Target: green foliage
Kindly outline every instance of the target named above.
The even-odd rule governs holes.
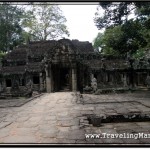
[[[125,23],[132,18],[129,17],[129,16],[134,14],[134,18],[137,19],[137,18],[141,20],[142,18],[145,22],[147,20],[150,15],[150,2],[133,2],[127,1],[129,2],[100,2],[100,10],[103,9],[104,9],[104,14],[105,15],[101,16],[101,10],[100,12],[98,8],[98,10],[95,14],[95,16],[94,20],[97,27],[99,29],[112,27],[124,24]]]
[[[23,22],[24,28],[25,26],[27,30],[25,31],[28,33],[23,33],[32,40],[43,40],[56,39],[64,36],[67,35],[69,36],[69,33],[65,24],[66,20],[66,19],[63,15],[61,9],[56,5],[51,5],[48,3],[41,3],[37,5],[30,5],[31,9],[30,10],[26,12],[26,18]]]
[[[65,24],[66,20],[66,19],[63,15],[61,10],[60,9],[57,5],[52,5],[47,2],[43,3],[39,3],[35,5],[33,4],[35,3],[28,3],[31,5],[14,5],[10,3],[8,3],[4,2],[0,4],[0,49],[2,52],[6,52],[12,50],[17,46],[30,40],[44,40],[55,39],[68,35],[69,37],[69,33]]]
[[[100,6],[104,9],[104,15],[100,17],[98,12],[97,11],[95,18],[95,22],[98,29],[101,29],[105,27],[106,29],[104,33],[103,38],[100,39],[96,38],[100,42],[96,41],[94,42],[99,43],[99,46],[103,45],[103,50],[104,54],[108,54],[122,56],[127,56],[127,54],[131,54],[129,55],[134,58],[143,57],[145,53],[145,49],[147,49],[150,45],[150,6],[150,2],[117,2],[117,4],[112,2],[100,2]],[[134,19],[128,16],[133,15],[134,13]]]
[[[0,59],[4,57],[4,56],[7,54],[1,51],[0,52]]]
[[[122,33],[121,28],[120,26],[116,26],[118,27],[108,29],[106,30],[103,36],[103,38],[101,38],[100,45],[102,49],[102,51],[104,54],[108,54],[117,56],[119,55],[120,45],[121,44],[124,42],[123,39],[123,31]]]
[[[133,54],[133,58],[137,59],[141,58],[145,56],[145,49],[146,48],[142,49],[143,48],[139,49],[136,51],[137,52]]]
[[[128,17],[132,12],[135,6],[133,2],[100,2],[100,9],[104,8],[104,14],[105,15],[101,16],[101,12],[99,11],[96,12],[94,22],[95,20],[96,25],[98,28],[99,29],[112,27],[117,26],[122,24],[128,20]]]
[[[97,47],[101,47],[104,54],[109,54],[119,56],[126,56],[128,52],[130,55],[134,55],[137,53],[139,53],[135,56],[142,56],[141,48],[146,47],[148,42],[145,37],[144,35],[144,31],[140,23],[132,20],[126,24],[118,26],[112,28],[106,29],[102,38],[100,38],[99,34],[94,42],[95,48]],[[149,38],[148,39],[149,41]]]
[[[11,5],[7,3],[2,3],[4,4],[0,4],[0,36],[0,49],[4,52],[11,50],[16,46],[22,42],[23,41],[22,36],[22,29],[21,24],[22,10],[13,5]]]
[[[102,49],[103,45],[103,38],[104,34],[102,33],[98,33],[97,37],[95,38],[93,42],[94,42],[93,48],[94,47],[96,49],[100,49],[98,48]]]

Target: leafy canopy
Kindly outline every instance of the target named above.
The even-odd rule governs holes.
[[[23,10],[14,5],[10,5],[9,3],[1,3],[0,6],[0,51],[1,51],[5,52],[13,49],[13,47],[17,46],[19,44],[23,41],[22,34],[22,30],[23,30],[21,26],[21,19],[23,14]]]
[[[30,40],[34,41],[41,40],[46,40],[57,39],[65,36],[69,36],[69,33],[65,24],[66,23],[66,19],[58,5],[51,5],[49,2],[37,3],[36,4],[31,2],[26,5],[16,5],[13,3],[3,2],[1,3],[0,4],[0,52],[7,52],[11,50],[15,47],[21,44],[23,44],[29,41]]]
[[[99,10],[96,12],[95,19],[96,26],[100,29],[104,28],[106,29],[102,36],[100,38],[99,34],[95,39],[94,42],[94,46],[101,47],[104,54],[108,54],[121,56],[125,56],[126,58],[127,54],[129,54],[134,57],[140,57],[144,55],[144,50],[149,47],[150,37],[150,2],[120,2],[116,3],[110,2],[100,2],[100,8],[104,8],[104,15],[100,17],[100,13]]]
[[[26,29],[26,37],[27,35],[29,36],[31,40],[43,40],[56,39],[67,35],[68,37],[69,35],[69,33],[65,24],[66,23],[66,19],[63,15],[61,9],[57,6],[59,5],[51,5],[47,2],[48,3],[41,3],[34,5],[30,5],[30,10],[26,12],[26,18],[23,23],[23,24]]]

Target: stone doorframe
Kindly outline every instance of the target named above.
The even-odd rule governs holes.
[[[53,84],[54,86],[53,81],[53,75],[52,68],[52,64],[47,65],[45,66],[46,78],[46,89],[47,93],[49,93],[53,92],[53,87],[54,89]],[[75,91],[73,92],[77,91],[77,69],[76,64],[74,64],[71,66],[72,78],[72,91]]]

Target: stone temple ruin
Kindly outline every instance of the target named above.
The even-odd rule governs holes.
[[[92,93],[94,92],[98,94],[111,90],[122,90],[131,89],[148,88],[149,79],[150,73],[150,58],[140,59],[141,60],[126,59],[109,56],[104,56],[99,53],[94,51],[91,43],[87,42],[81,42],[77,40],[61,39],[62,40],[54,41],[56,40],[45,41],[29,42],[28,44],[19,46],[14,50],[6,55],[2,60],[0,70],[0,97],[11,96],[28,96],[32,95],[32,91],[44,92],[71,91],[78,91],[88,93]]]

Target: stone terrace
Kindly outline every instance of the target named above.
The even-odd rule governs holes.
[[[0,143],[38,143],[61,144],[104,144],[108,143],[115,144],[149,144],[149,139],[144,138],[136,139],[129,139],[99,138],[101,139],[86,138],[85,134],[119,133],[150,133],[150,121],[131,122],[103,123],[100,127],[96,127],[91,124],[89,124],[87,120],[82,123],[86,116],[93,114],[102,115],[122,114],[131,113],[144,113],[149,114],[150,110],[150,106],[149,99],[150,95],[149,92],[135,93],[120,94],[98,95],[93,95],[83,94],[83,97],[79,98],[80,97],[79,93],[69,92],[56,92],[58,93],[45,94],[19,107],[14,107],[0,108]]]

